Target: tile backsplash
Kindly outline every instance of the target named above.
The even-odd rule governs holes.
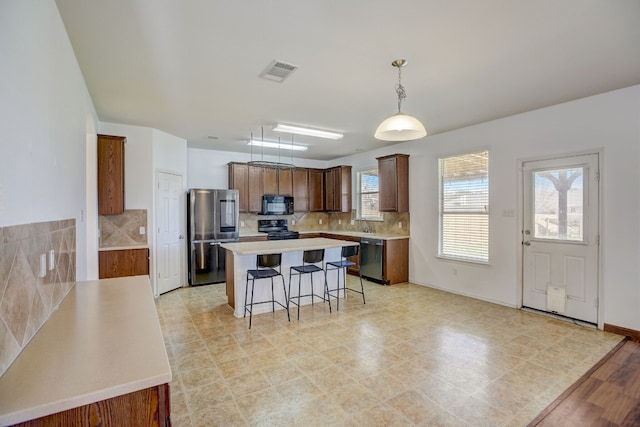
[[[76,283],[76,228],[75,219],[61,220],[4,227],[0,227],[0,376],[4,373]],[[44,260],[44,271],[41,266],[41,260]],[[51,258],[51,251],[53,251],[53,264]]]
[[[147,244],[147,209],[141,209],[139,210],[125,210],[122,214],[114,215],[99,215],[100,240],[100,247],[104,248],[109,247]],[[145,234],[140,234],[140,227],[144,227]]]
[[[396,212],[383,213],[383,221],[377,221],[370,220],[365,222],[357,219],[356,211],[353,210],[349,213],[335,213],[315,212],[297,213],[293,215],[283,216],[274,216],[269,218],[277,218],[288,219],[289,223],[289,229],[299,231],[364,231],[365,227],[369,228],[374,233],[396,235],[410,235],[410,217],[409,213],[394,213]],[[245,225],[241,227],[241,232],[248,233],[257,232],[257,220],[262,219],[267,217],[250,214],[240,214],[240,219]],[[354,222],[353,226],[351,223],[352,219]]]

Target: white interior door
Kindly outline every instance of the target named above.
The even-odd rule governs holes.
[[[599,267],[598,247],[599,243],[599,184],[598,154],[585,155],[528,162],[523,164],[523,225],[523,306],[558,314],[592,323],[597,323],[598,305]]]
[[[157,208],[157,222],[158,226],[157,233],[156,255],[157,287],[159,295],[182,286],[183,270],[184,230],[181,205],[184,198],[183,179],[181,175],[159,172],[158,177]]]

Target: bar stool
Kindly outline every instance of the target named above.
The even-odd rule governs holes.
[[[317,297],[326,302],[329,302],[329,308],[331,314],[331,308],[330,299],[324,297],[328,292],[326,280],[326,274],[324,268],[324,264],[321,268],[316,264],[320,263],[324,263],[324,249],[320,249],[316,250],[305,250],[303,253],[303,265],[293,266],[290,269],[289,288],[289,303],[295,304],[298,308],[297,318],[299,321],[300,309],[300,303],[301,297],[306,297],[311,296],[312,306],[314,303],[314,297]],[[317,272],[321,272],[325,273],[324,287],[324,292],[322,297],[314,293],[313,273]],[[310,274],[311,289],[309,294],[301,295],[301,286],[302,276],[306,274]],[[291,293],[291,289],[292,275],[298,275],[299,279],[298,290],[298,295],[294,298]],[[297,297],[297,303],[295,300]]]
[[[284,277],[281,273],[281,262],[282,254],[263,254],[257,256],[256,265],[256,269],[247,270],[247,277],[245,289],[245,295],[244,318],[248,310],[250,315],[249,329],[251,329],[252,323],[252,311],[254,305],[266,303],[272,303],[272,312],[275,312],[275,303],[287,310],[288,321],[290,321],[287,293],[285,285],[285,281]],[[266,279],[271,278],[271,300],[262,301],[254,303],[254,294],[255,280],[260,279]],[[279,276],[282,278],[283,288],[286,306],[280,302],[275,300],[274,289],[274,282],[273,278]],[[248,287],[249,279],[252,283],[251,296],[251,301],[247,305]]]
[[[354,262],[349,260],[348,258],[356,257],[359,252],[359,246],[343,246],[341,252],[341,260],[337,261],[327,262],[325,268],[325,283],[327,273],[331,270],[338,270],[337,275],[337,289],[330,290],[326,286],[326,292],[330,301],[331,293],[336,293],[335,297],[337,300],[337,310],[339,310],[339,301],[340,291],[343,290],[346,299],[346,289],[361,294],[363,299],[363,304],[366,304],[361,272],[360,267],[358,271],[361,287],[360,291],[346,286],[346,268],[358,265]],[[340,286],[340,269],[343,273],[343,287]]]

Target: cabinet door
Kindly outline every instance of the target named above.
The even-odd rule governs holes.
[[[277,169],[278,181],[278,195],[293,196],[293,169]]]
[[[250,166],[248,168],[248,196],[249,212],[254,213],[258,213],[262,211],[262,200],[263,190],[262,167]]]
[[[278,195],[278,178],[277,169],[271,168],[263,168],[263,194]]]
[[[309,169],[309,211],[313,212],[324,211],[324,173],[322,170],[314,169]]]
[[[149,275],[149,270],[148,249],[129,249],[125,250],[99,251],[99,278],[102,279],[106,278],[123,277],[139,275]]]
[[[124,184],[125,186],[124,167],[124,146],[126,139],[123,137],[103,135],[98,135],[98,146],[97,151],[98,163],[97,167],[98,177],[98,210],[100,215],[107,215],[122,214],[124,211],[125,199]]]
[[[334,169],[329,169],[324,171],[324,175],[325,201],[324,206],[325,210],[330,212],[334,211],[335,195],[335,176]]]
[[[385,240],[384,244],[383,261],[383,276],[386,282],[390,285],[407,282],[409,274],[409,238],[405,239],[401,239]]]
[[[228,163],[229,179],[229,189],[235,189],[239,191],[239,211],[245,213],[249,211],[248,173],[248,167],[246,164],[236,163]]]
[[[390,156],[378,157],[378,163],[379,185],[379,210],[382,212],[409,212],[408,169],[408,155],[400,154],[395,154]]]
[[[293,170],[293,186],[294,208],[294,212],[305,212],[309,211],[309,171],[306,169],[298,169]]]
[[[397,184],[396,161],[396,157],[389,157],[378,160],[379,193],[379,208],[380,212],[397,211]]]
[[[351,166],[340,166],[336,171],[336,201],[334,207],[334,211],[345,212],[351,212],[351,202],[352,204],[351,195]]]

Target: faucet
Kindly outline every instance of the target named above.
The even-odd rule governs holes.
[[[366,233],[371,233],[372,231],[372,229],[368,223],[365,219],[362,219],[359,221],[364,222],[363,232]]]

